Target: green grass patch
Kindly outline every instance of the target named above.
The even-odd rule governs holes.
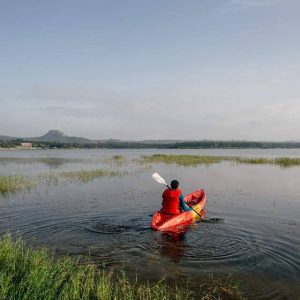
[[[109,177],[113,177],[120,176],[123,174],[120,172],[111,170],[99,169],[94,169],[92,170],[87,170],[71,171],[67,171],[61,172],[60,171],[59,176],[71,182],[79,182],[86,183],[92,181],[97,178]]]
[[[239,282],[235,281],[232,280],[230,276],[226,278],[225,278],[221,276],[216,276],[210,275],[207,279],[203,280],[200,285],[200,289],[204,292],[203,293],[200,298],[200,299],[204,300],[219,299],[244,299],[244,294],[241,290]]]
[[[271,164],[275,164],[274,161],[274,159],[266,158],[258,157],[260,158],[256,158],[238,157],[232,157],[231,160],[236,162],[240,164],[247,164],[260,165]]]
[[[208,165],[220,163],[225,161],[229,161],[234,162],[240,164],[265,165],[277,165],[283,167],[300,166],[300,158],[281,157],[277,158],[270,158],[258,157],[254,158],[233,156],[215,156],[181,155],[173,155],[157,154],[148,156],[144,156],[140,159],[140,163],[154,163],[175,164],[183,166],[187,166]]]
[[[52,173],[40,174],[36,176],[32,177],[25,176],[19,175],[12,175],[10,176],[0,175],[0,195],[2,195],[19,192],[25,190],[29,191],[31,188],[39,186],[44,186],[48,187],[52,186],[56,186],[62,183],[87,183],[92,181],[96,179],[100,179],[106,177],[110,178],[115,177],[119,177],[124,176],[130,174],[125,171],[120,172],[120,171],[105,169],[97,169],[87,170],[83,169],[76,171],[64,171],[57,173]]]
[[[94,264],[88,263],[83,264],[78,260],[73,260],[67,257],[54,260],[53,255],[45,249],[38,249],[34,250],[26,246],[24,242],[20,239],[14,241],[8,233],[0,240],[0,299],[26,299],[30,300],[39,299],[75,299],[97,299],[101,300],[122,299],[183,299],[190,299],[188,293],[180,291],[176,286],[170,287],[163,280],[153,284],[148,283],[140,284],[136,281],[129,281],[124,273],[117,275],[99,270]]]
[[[194,293],[188,286],[184,287],[180,287],[175,284],[169,284],[164,280],[150,283],[146,282],[140,283],[137,279],[133,280],[129,280],[123,270],[117,274],[102,270],[92,263],[87,259],[81,260],[68,257],[54,258],[53,254],[44,248],[38,249],[33,249],[27,246],[22,239],[18,238],[14,241],[10,234],[5,234],[0,241],[0,299],[36,300],[40,299],[57,300],[55,299],[66,300],[87,299],[100,300],[127,300],[134,300],[138,299],[142,300],[205,299],[242,299],[242,294],[239,289],[239,287],[228,280],[218,279],[212,277],[206,282],[199,281],[199,285],[194,287]]]
[[[286,167],[299,166],[300,164],[300,158],[291,158],[287,157],[273,158],[247,158],[237,157],[231,159],[234,160],[238,163],[243,164],[255,164],[262,165],[266,164],[273,165],[278,165],[282,167]]]
[[[274,163],[283,167],[299,166],[300,164],[300,158],[275,158],[274,161]]]
[[[219,163],[226,159],[226,157],[216,156],[209,156],[187,155],[173,155],[157,154],[153,154],[155,155],[146,156],[142,156],[141,161],[143,163],[156,163],[175,164],[185,166],[207,165],[218,163]]]
[[[34,185],[35,187],[35,181],[31,178],[25,176],[17,175],[6,176],[4,175],[0,175],[0,193],[3,194],[7,194],[26,190],[30,190]]]

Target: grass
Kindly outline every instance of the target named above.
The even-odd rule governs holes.
[[[39,299],[99,299],[103,300],[120,299],[167,299],[188,299],[188,295],[177,288],[168,286],[164,281],[160,281],[154,284],[147,283],[139,284],[135,281],[129,281],[124,273],[115,276],[111,273],[100,270],[93,264],[83,264],[70,258],[66,257],[55,260],[49,251],[45,249],[29,249],[21,239],[14,241],[8,233],[0,240],[0,299],[26,299],[30,300]]]
[[[69,183],[87,183],[92,181],[98,179],[105,177],[110,177],[123,176],[127,174],[127,172],[121,172],[112,170],[104,169],[99,169],[85,170],[84,169],[77,171],[64,171],[56,174],[56,173],[39,174],[37,177],[31,177],[19,175],[12,175],[10,176],[0,175],[0,194],[4,195],[6,194],[10,194],[26,190],[28,191],[39,184],[43,186],[56,186],[61,183],[62,180]]]
[[[278,165],[282,167],[300,166],[300,158],[278,157],[280,158],[248,158],[237,157],[231,159],[241,164],[257,164],[264,165],[262,164]]]
[[[213,285],[200,282],[196,294],[187,289],[189,287],[181,288],[174,284],[168,284],[164,279],[153,283],[145,282],[140,284],[136,279],[132,281],[128,279],[124,272],[117,274],[99,269],[96,265],[88,262],[82,263],[79,259],[75,260],[68,257],[63,257],[55,260],[53,256],[46,248],[36,249],[29,248],[22,239],[18,238],[14,241],[10,234],[5,234],[0,241],[0,299],[32,300],[45,299],[73,300],[77,299],[122,300],[133,300],[137,299],[146,300],[216,299],[242,299],[242,295],[238,288],[230,282],[217,279],[210,280]]]
[[[283,167],[300,166],[300,158],[281,157],[277,158],[269,158],[259,157],[255,158],[232,156],[215,156],[181,155],[173,155],[157,154],[147,156],[142,156],[140,163],[154,163],[175,164],[183,166],[187,166],[208,165],[219,163],[226,161],[234,162],[240,164],[266,165],[277,165]]]
[[[230,277],[226,278],[210,275],[206,282],[201,283],[200,288],[205,292],[201,297],[202,300],[223,299],[244,299],[243,294],[243,293],[240,289],[239,283],[237,282],[233,282],[231,278]]]
[[[16,192],[20,191],[29,190],[34,186],[35,186],[35,181],[31,178],[26,176],[18,175],[4,176],[6,175],[0,175],[0,194],[7,194]]]
[[[155,155],[146,156],[142,156],[141,162],[144,163],[156,163],[175,164],[185,166],[207,165],[218,163],[219,163],[225,159],[225,157],[217,156],[209,156],[187,155],[173,155],[157,154],[153,154]]]
[[[107,158],[107,162],[110,162],[117,163],[121,164],[126,162],[126,158],[124,156],[120,155],[114,155],[114,156],[108,159]]]
[[[279,165],[283,167],[298,166],[300,165],[300,158],[278,158],[274,159],[275,164]]]
[[[79,182],[86,183],[92,181],[97,178],[108,177],[113,177],[120,176],[123,174],[117,171],[101,169],[94,169],[92,170],[87,170],[71,171],[67,171],[61,172],[60,171],[59,176],[69,181],[70,182]]]

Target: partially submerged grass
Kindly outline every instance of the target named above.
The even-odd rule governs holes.
[[[300,165],[300,158],[288,158],[282,157],[284,158],[275,158],[274,160],[275,164],[279,165],[283,167],[298,166]]]
[[[97,299],[101,300],[122,299],[156,299],[158,300],[163,299],[167,300],[176,299],[190,299],[188,291],[183,291],[175,286],[168,286],[164,280],[153,284],[148,283],[138,284],[137,280],[133,281],[129,281],[124,272],[117,276],[99,269],[93,264],[81,264],[79,260],[75,261],[70,258],[66,257],[55,260],[49,251],[45,249],[39,249],[35,250],[28,248],[20,238],[14,241],[8,233],[0,241],[0,299],[54,299]]]
[[[86,183],[91,181],[97,178],[108,177],[113,177],[120,176],[123,174],[117,171],[101,169],[94,169],[92,170],[88,170],[70,171],[66,171],[59,173],[59,176],[71,182],[81,182]]]
[[[235,282],[229,277],[226,278],[222,277],[210,275],[208,279],[201,283],[200,288],[200,290],[201,288],[203,295],[199,298],[203,300],[220,299],[244,299],[243,294],[244,294],[241,290],[238,282]]]
[[[6,175],[0,175],[0,193],[3,194],[7,194],[16,192],[20,191],[29,190],[34,186],[35,186],[35,181],[31,178],[26,176],[18,175],[4,176]]]
[[[124,156],[120,155],[115,155],[112,157],[107,159],[107,163],[108,162],[118,163],[121,164],[126,162],[126,158]]]
[[[157,154],[147,156],[142,156],[140,163],[154,163],[175,164],[183,166],[187,166],[208,165],[219,163],[226,161],[234,162],[240,164],[271,165],[278,165],[282,167],[300,166],[300,158],[283,157],[275,158],[269,158],[259,157],[255,158],[232,156],[211,156],[189,155],[173,155]]]
[[[270,164],[274,164],[274,160],[269,158],[263,158],[259,157],[257,158],[239,157],[234,157],[231,159],[239,164],[250,164],[259,165]]]
[[[75,183],[87,183],[92,181],[96,179],[100,179],[104,177],[108,177],[108,178],[127,175],[128,173],[124,171],[124,172],[106,169],[98,169],[86,170],[82,169],[77,171],[65,171],[58,173],[54,173],[40,174],[35,177],[31,177],[19,175],[14,175],[8,176],[0,175],[0,194],[7,194],[14,193],[30,189],[37,186],[38,184],[47,187],[52,186],[56,186],[62,182]]]
[[[226,157],[216,156],[209,156],[187,155],[173,155],[157,154],[153,154],[155,155],[146,156],[142,156],[141,162],[144,163],[156,163],[175,164],[185,166],[207,165],[218,163],[219,163],[224,160],[225,160]]]
[[[243,164],[257,164],[262,165],[264,164],[277,165],[284,167],[299,166],[300,164],[300,158],[278,157],[280,158],[251,158],[237,157],[232,159],[238,163]]]

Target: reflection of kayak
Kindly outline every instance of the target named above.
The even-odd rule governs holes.
[[[178,229],[183,228],[198,220],[200,218],[198,214],[202,215],[201,214],[204,206],[206,202],[206,195],[203,189],[200,189],[190,194],[186,195],[184,199],[187,204],[196,211],[185,211],[177,215],[172,215],[164,214],[163,212],[159,211],[154,214],[151,223],[151,228],[155,230],[162,231],[171,232],[178,231]]]

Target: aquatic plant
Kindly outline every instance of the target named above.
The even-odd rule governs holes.
[[[112,157],[112,161],[120,163],[122,163],[126,161],[126,158],[124,156],[120,155],[115,155]]]
[[[210,275],[210,276],[201,282],[200,289],[201,297],[199,298],[203,300],[220,299],[244,299],[243,293],[241,290],[240,285],[238,281],[233,281],[231,277],[230,276],[226,278],[219,276]]]
[[[14,241],[10,235],[6,234],[0,241],[0,299],[62,299],[97,299],[101,300],[122,299],[163,299],[167,300],[176,299],[190,299],[189,292],[180,290],[177,286],[168,286],[164,280],[154,283],[147,282],[140,285],[137,281],[130,281],[122,271],[119,275],[101,270],[91,263],[81,263],[79,259],[75,260],[68,257],[59,258],[55,260],[50,252],[44,248],[40,249],[32,249],[26,246],[24,242],[19,238]]]
[[[274,163],[283,167],[298,166],[300,165],[300,158],[290,158],[282,157],[280,158],[276,158],[274,159]]]
[[[222,162],[222,161],[227,159],[227,157],[217,156],[209,156],[187,155],[173,155],[157,154],[153,154],[155,155],[146,156],[142,156],[141,162],[144,163],[156,163],[175,164],[185,166],[207,165],[218,163]]]
[[[33,179],[26,176],[18,175],[9,175],[11,176],[0,175],[0,193],[2,194],[13,193],[18,191],[29,190],[34,186],[35,186],[35,182]]]
[[[257,164],[261,165],[266,164],[274,165],[278,165],[282,167],[286,167],[299,166],[300,164],[300,158],[285,157],[273,158],[264,158],[260,157],[256,158],[238,157],[233,157],[232,160],[234,160],[238,163],[243,164]]]
[[[249,157],[229,156],[215,156],[181,155],[174,155],[156,154],[148,156],[144,156],[140,159],[140,163],[156,163],[175,164],[185,166],[208,165],[219,163],[226,161],[234,162],[240,164],[267,165],[278,165],[282,167],[300,166],[300,158],[285,157],[273,158],[256,157],[254,158]]]
[[[95,179],[95,178],[110,177],[114,177],[123,175],[120,172],[112,170],[98,169],[87,170],[81,169],[83,170],[75,171],[64,171],[59,173],[59,176],[71,182],[81,182],[86,183],[91,181]]]
[[[258,158],[241,157],[231,157],[231,160],[236,162],[240,164],[250,164],[259,165],[270,164],[274,164],[274,160],[269,158],[257,157]]]
[[[6,194],[19,192],[24,190],[28,190],[39,185],[47,187],[54,186],[63,183],[87,183],[91,181],[105,177],[109,177],[124,176],[130,174],[125,171],[119,171],[107,169],[96,169],[88,170],[82,169],[77,171],[65,171],[58,173],[46,173],[31,177],[27,176],[17,175],[6,176],[4,175],[0,175],[0,194]]]
[[[120,155],[114,155],[114,156],[107,158],[104,159],[103,162],[111,164],[124,164],[126,162],[126,158],[124,156]]]

